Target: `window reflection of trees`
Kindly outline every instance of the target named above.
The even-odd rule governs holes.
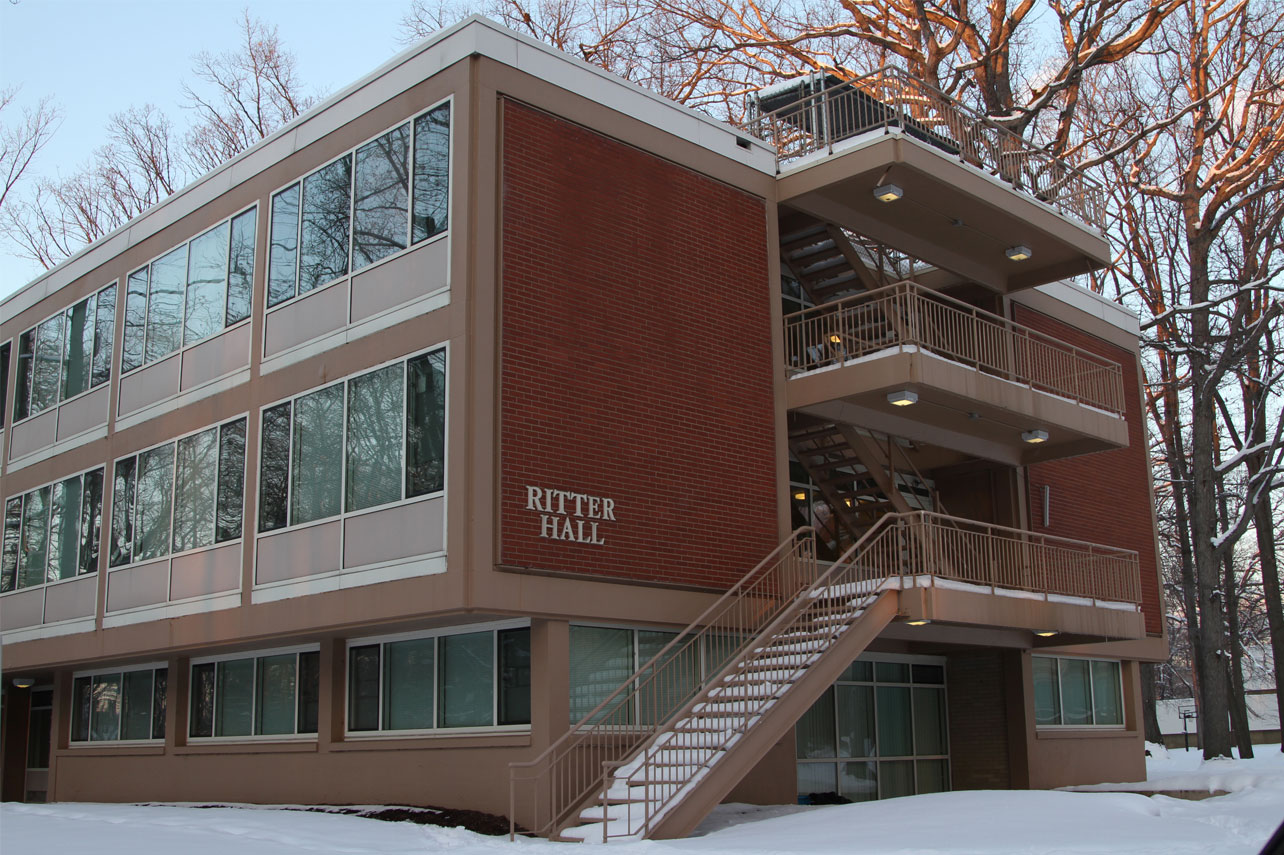
[[[355,378],[349,382],[346,500],[345,505],[349,512],[399,500],[402,494],[401,459],[404,365],[398,364]]]
[[[298,244],[298,228],[300,185],[296,184],[275,195],[272,201],[270,232],[268,284],[268,306],[271,307],[296,295],[296,272]]]
[[[140,454],[136,488],[136,535],[134,547],[134,561],[142,561],[157,558],[169,553],[173,484],[173,467],[175,444],[171,442],[158,448]]]
[[[291,486],[291,524],[298,524],[337,515],[340,511],[343,435],[343,384],[338,384],[300,398],[295,402],[293,448],[293,466]]]
[[[122,372],[127,372],[143,365],[149,274],[149,268],[144,268],[129,275],[127,282],[127,287],[122,350]]]
[[[215,542],[221,542],[237,539],[242,536],[243,497],[244,487],[246,419],[241,419],[221,426],[218,468],[218,490],[215,531]]]
[[[150,363],[178,349],[182,342],[183,306],[187,267],[187,244],[174,250],[152,263],[147,306],[144,352],[144,361]]]
[[[416,119],[415,124],[413,242],[418,242],[446,230],[448,224],[448,190],[449,172],[450,104],[445,104]]]
[[[189,250],[184,317],[183,344],[190,344],[213,335],[221,329],[225,320],[225,296],[227,289],[227,275],[230,223],[225,222],[191,241]]]
[[[287,523],[287,510],[291,423],[291,405],[287,403],[263,411],[262,419],[259,512],[259,530],[265,532],[284,527]]]
[[[412,497],[438,491],[443,488],[445,427],[444,423],[445,397],[445,351],[436,351],[409,361],[407,379],[406,495]]]
[[[176,454],[172,546],[174,553],[213,544],[217,481],[217,427],[178,440]]]
[[[349,209],[352,179],[352,156],[348,155],[304,178],[303,185],[299,293],[304,293],[348,273],[349,225]]]
[[[112,510],[112,527],[109,551],[109,566],[113,567],[131,563],[132,557],[134,526],[134,505],[136,478],[137,459],[132,457],[117,462],[114,468]]]
[[[254,267],[255,236],[257,216],[257,209],[252,209],[232,220],[228,253],[225,325],[230,326],[248,317],[250,313]]]
[[[408,234],[408,205],[409,183],[408,166],[410,126],[406,124],[357,149],[354,195],[353,250],[353,269],[359,269],[407,247]]]

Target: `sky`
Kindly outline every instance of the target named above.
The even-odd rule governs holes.
[[[109,115],[149,102],[184,125],[182,85],[191,75],[191,57],[202,51],[220,53],[236,44],[239,20],[248,0],[0,0],[0,87],[22,87],[11,110],[15,114],[49,94],[64,114],[59,128],[26,177],[66,175],[85,163],[103,140]],[[276,26],[284,46],[295,54],[301,81],[330,95],[378,67],[404,48],[398,41],[400,20],[411,0],[254,0],[249,4],[253,16]],[[11,246],[0,245],[0,300],[43,272],[39,264],[16,257]]]

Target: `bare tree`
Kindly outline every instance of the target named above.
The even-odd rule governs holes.
[[[12,106],[18,92],[16,86],[0,90],[0,117],[4,117],[0,129],[0,173],[3,177],[3,187],[0,191],[0,210],[4,209],[5,202],[10,192],[19,182],[37,155],[47,144],[56,130],[61,115],[50,97],[43,98],[32,108],[24,109],[20,118],[11,122]]]

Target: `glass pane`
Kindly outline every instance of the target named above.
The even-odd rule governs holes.
[[[132,457],[116,462],[114,470],[112,506],[113,515],[109,561],[109,565],[114,567],[130,563],[132,559],[132,545],[134,530],[134,501],[136,481],[136,468],[137,458]]]
[[[32,379],[34,368],[34,355],[36,336],[36,330],[32,329],[22,334],[19,338],[17,361],[17,372],[13,420],[17,421],[26,418],[30,413],[30,398]]]
[[[47,581],[72,578],[78,574],[78,549],[80,537],[81,508],[81,480],[79,476],[55,484],[53,488],[50,518],[50,530]]]
[[[1088,662],[1084,660],[1060,659],[1059,661],[1063,725],[1092,725],[1091,691]]]
[[[918,755],[942,755],[948,753],[944,690],[931,688],[913,688],[914,741],[914,753]]]
[[[26,766],[28,770],[49,768],[49,762],[52,725],[52,711],[49,705],[50,691],[33,692],[31,696],[31,705],[28,718],[28,737],[26,757]]]
[[[410,126],[406,124],[361,147],[356,153],[353,236],[353,269],[359,269],[406,247],[408,234],[408,162]]]
[[[530,629],[501,630],[498,634],[498,642],[500,661],[500,680],[499,725],[526,724],[531,723],[531,664]]]
[[[404,368],[401,363],[351,379],[348,384],[348,406],[346,505],[349,512],[400,500],[402,491],[402,462],[400,458],[402,442]]]
[[[289,455],[291,427],[291,405],[287,403],[263,411],[262,419],[259,512],[259,530],[265,532],[284,527],[287,523],[287,510]]]
[[[120,708],[121,674],[110,674],[93,677],[91,709],[91,730],[90,737],[91,741],[115,740],[120,738]]]
[[[639,722],[649,724],[663,720],[694,695],[700,680],[699,648],[692,645],[681,649],[672,649],[658,662],[655,669],[649,669],[640,676],[637,688]],[[639,668],[658,654],[678,634],[670,632],[638,630],[637,635],[637,656]]]
[[[445,351],[437,351],[410,360],[407,365],[406,446],[406,494],[408,498],[442,490],[444,477],[445,407]]]
[[[570,630],[570,722],[575,723],[580,721],[608,696],[625,682],[635,670],[633,655],[633,634],[631,630],[571,625]],[[612,721],[621,724],[629,722]]]
[[[116,300],[116,286],[112,285],[99,292],[97,301],[90,386],[97,386],[107,381],[110,376],[113,350]]]
[[[91,685],[92,681],[89,676],[74,678],[72,690],[71,713],[72,719],[70,737],[71,741],[89,741],[92,703]]]
[[[839,779],[841,795],[853,802],[871,801],[878,799],[878,763],[872,760],[867,761],[844,763],[839,766],[840,777]]]
[[[945,681],[944,666],[938,665],[922,665],[916,664],[912,666],[913,683],[924,684],[943,685]]]
[[[351,197],[352,155],[348,155],[306,177],[303,182],[302,219],[298,292],[305,293],[348,272],[350,201]]]
[[[134,556],[134,561],[143,561],[166,555],[169,551],[173,489],[173,469],[175,445],[173,442],[139,455],[136,506],[136,524],[137,528]]]
[[[150,363],[178,349],[181,343],[183,327],[183,307],[187,273],[187,245],[184,244],[151,264],[150,283],[147,301],[146,336],[144,351],[144,363]]]
[[[49,509],[51,488],[47,486],[25,494],[23,505],[23,520],[21,546],[18,568],[18,588],[42,584],[45,580],[45,570],[47,559],[47,542]]]
[[[247,658],[216,663],[216,703],[215,736],[243,736],[252,734],[253,701],[255,670],[255,659]]]
[[[319,689],[319,651],[302,652],[298,656],[298,702],[297,733],[316,733],[318,729]]]
[[[349,652],[348,727],[349,731],[370,731],[379,729],[380,646],[376,644],[351,648]]]
[[[5,506],[2,553],[0,553],[0,593],[16,589],[17,584],[17,571],[21,549],[22,497],[15,497],[6,501]]]
[[[122,372],[127,372],[137,368],[143,364],[143,360],[149,274],[148,268],[143,268],[130,275],[127,282],[122,351]]]
[[[1093,694],[1094,724],[1099,725],[1123,725],[1123,718],[1119,662],[1093,661],[1091,667]]]
[[[881,757],[909,755],[913,753],[911,724],[910,689],[903,687],[878,686],[877,693],[878,749]]]
[[[873,670],[872,663],[858,660],[853,662],[839,679],[843,681],[858,682],[873,682]]]
[[[878,662],[875,665],[875,673],[877,682],[909,683],[910,679],[909,665],[902,663]]]
[[[835,802],[838,790],[836,783],[836,763],[797,763],[797,779],[799,802],[803,804],[830,804]]]
[[[10,353],[10,346],[7,342],[0,344],[0,428],[4,428],[6,416],[8,397],[8,384]]]
[[[167,701],[167,668],[159,668],[154,673],[154,686],[152,706],[152,716],[151,739],[164,739],[166,731]]]
[[[223,328],[225,316],[225,302],[230,224],[224,223],[192,240],[189,246],[184,322],[183,343],[190,344],[212,336]]]
[[[441,657],[440,689],[441,727],[487,726],[493,724],[494,650],[494,634],[489,632],[440,637]]]
[[[415,120],[413,227],[412,244],[447,230],[448,225],[448,199],[450,156],[450,104],[444,104]]]
[[[434,725],[435,645],[433,637],[390,643],[384,647],[383,702],[383,728],[396,730],[409,729],[431,729]]]
[[[38,326],[37,330],[31,390],[30,409],[31,414],[38,413],[57,403],[62,373],[63,339],[66,323],[65,315],[61,314],[47,320]]]
[[[268,307],[273,306],[294,296],[296,292],[296,272],[300,186],[296,184],[273,196],[271,212],[268,283]]]
[[[923,794],[949,791],[949,765],[947,760],[918,760],[916,764],[917,772],[917,794]]]
[[[221,426],[219,432],[218,484],[215,540],[220,543],[242,537],[243,521],[243,498],[244,492],[246,419],[241,419]]]
[[[191,673],[190,718],[189,735],[193,737],[208,737],[213,735],[214,725],[215,690],[215,663],[207,663],[192,666]]]
[[[251,309],[252,289],[255,255],[256,209],[251,209],[232,220],[228,262],[225,324],[229,326],[248,317]]]
[[[839,685],[835,687],[837,703],[838,745],[838,756],[855,758],[876,756],[874,696],[874,689],[870,686]]]
[[[173,521],[173,551],[178,552],[212,545],[214,536],[215,497],[217,484],[218,428],[214,428],[178,440],[176,446]]]
[[[333,516],[340,512],[343,453],[343,384],[338,384],[295,400],[291,486],[291,524],[298,524]]]
[[[1056,725],[1061,723],[1060,710],[1060,700],[1057,673],[1057,660],[1046,657],[1032,657],[1032,664],[1036,725]]]
[[[0,593],[16,589],[17,584],[17,571],[21,549],[22,497],[14,497],[5,503],[3,538],[3,548],[0,554]]]
[[[96,297],[92,296],[67,310],[67,333],[64,350],[62,399],[70,398],[87,390],[89,386],[93,348],[95,308]]]
[[[262,657],[257,660],[256,724],[255,734],[289,734],[295,732],[296,698],[296,653]]]
[[[153,702],[153,672],[149,670],[128,672],[123,675],[124,684],[121,723],[121,739],[150,739],[152,730],[151,717]]]
[[[830,687],[798,721],[795,728],[797,757],[801,759],[816,758],[831,758],[836,756],[837,748],[835,738],[835,703],[834,688]]]
[[[104,470],[100,469],[84,474],[79,529],[79,554],[78,573],[95,573],[98,568],[100,539],[101,535]]]
[[[880,788],[880,798],[885,799],[914,795],[914,761],[895,761],[893,762],[881,762],[879,766]]]

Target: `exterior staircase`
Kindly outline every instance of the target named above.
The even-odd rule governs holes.
[[[794,214],[781,222],[781,249],[782,259],[795,276],[814,305],[821,305],[844,295],[873,290],[884,284],[847,234],[837,226],[802,214]]]

